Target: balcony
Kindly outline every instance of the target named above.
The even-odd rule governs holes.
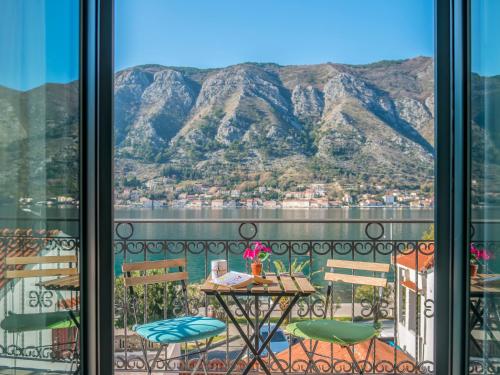
[[[326,309],[329,317],[347,321],[374,323],[374,302],[378,294],[376,288],[343,284],[334,285],[334,298],[325,306],[325,284],[323,276],[327,259],[357,260],[392,264],[387,278],[389,282],[383,293],[383,299],[377,316],[381,334],[375,342],[374,355],[369,356],[368,373],[433,373],[433,266],[434,244],[432,239],[422,239],[420,234],[433,222],[428,220],[399,221],[315,220],[263,220],[243,221],[236,219],[184,220],[120,219],[116,221],[115,252],[116,273],[120,275],[121,264],[138,261],[185,258],[190,277],[189,290],[189,306],[193,314],[214,317],[227,322],[226,332],[217,337],[208,357],[208,373],[224,373],[238,356],[243,345],[237,331],[215,298],[206,296],[199,288],[210,272],[210,261],[216,259],[227,259],[231,270],[249,272],[249,263],[243,260],[242,253],[255,239],[261,241],[272,249],[272,260],[265,265],[267,272],[304,273],[316,287],[316,293],[309,297],[302,298],[286,318],[285,323],[308,319],[321,319]],[[145,367],[139,339],[131,329],[133,320],[123,283],[119,275],[115,287],[115,367],[117,372],[144,372]],[[272,371],[279,371],[278,361],[283,369],[290,374],[302,374],[307,366],[307,358],[295,339],[278,330],[278,338],[270,344],[275,356],[265,355],[264,359]],[[141,305],[141,317],[153,320],[175,317],[181,311],[178,291],[169,284],[141,291],[146,303]],[[318,346],[314,359],[319,371],[327,373],[350,373],[355,369],[346,351],[337,345],[324,343]],[[265,227],[288,226],[293,229],[305,224],[335,228],[337,234],[334,238],[266,239],[270,232]],[[197,358],[186,353],[194,348],[179,344],[176,348],[159,356],[156,365],[158,372],[187,373]],[[169,226],[180,225],[207,233],[206,227],[210,227],[210,238],[151,238],[149,234],[165,232]],[[274,301],[269,297],[261,297],[259,315],[263,317]],[[228,298],[226,302],[240,323],[244,323],[242,310]],[[272,327],[286,307],[286,303],[272,314],[268,326]],[[360,344],[353,348],[359,358],[365,358],[367,347]],[[235,370],[242,369],[252,353],[248,352],[240,358]],[[250,300],[243,307],[252,318],[256,313]],[[401,237],[411,226],[415,234],[413,238]],[[170,356],[187,354],[183,360],[169,360]],[[357,271],[350,274],[365,276],[371,273]],[[155,348],[151,347],[148,355],[152,361]],[[252,328],[243,324],[248,333]]]
[[[244,345],[237,331],[215,298],[206,296],[199,288],[210,272],[210,261],[216,259],[227,259],[231,270],[249,272],[249,263],[242,258],[243,251],[255,240],[260,240],[272,249],[272,260],[265,265],[265,272],[296,274],[301,271],[317,289],[313,295],[301,299],[285,318],[284,324],[310,319],[320,319],[326,311],[329,317],[345,321],[372,323],[377,320],[380,333],[374,344],[374,352],[367,358],[366,373],[434,373],[433,345],[434,325],[434,241],[421,235],[433,222],[428,220],[262,220],[244,221],[237,219],[157,219],[117,219],[115,226],[115,289],[114,360],[116,373],[145,373],[145,362],[139,339],[131,329],[134,323],[130,297],[123,283],[122,265],[129,262],[185,258],[189,275],[188,302],[192,314],[213,317],[226,322],[227,330],[216,337],[208,354],[207,371],[213,374],[222,374],[231,366]],[[60,230],[4,229],[0,234],[2,257],[0,264],[2,322],[12,313],[27,314],[72,310],[78,311],[79,296],[77,291],[49,290],[42,287],[39,279],[8,280],[5,276],[10,267],[5,259],[10,256],[55,256],[77,254],[80,247],[78,238],[69,236]],[[69,325],[31,332],[13,333],[3,329],[0,344],[0,356],[6,359],[15,359],[26,368],[39,368],[41,362],[50,362],[51,369],[59,368],[61,373],[72,372],[78,365],[77,327]],[[377,310],[374,304],[378,295],[376,288],[334,283],[334,297],[326,306],[324,274],[327,259],[337,259],[386,263],[390,264],[387,287],[383,291],[381,303]],[[139,317],[149,321],[180,316],[183,302],[178,287],[170,282],[139,289]],[[269,348],[273,353],[263,352],[263,359],[273,372],[279,371],[279,366],[288,374],[302,374],[307,366],[307,359],[296,339],[279,329]],[[192,344],[176,344],[157,356],[155,373],[188,374],[198,357]],[[313,360],[321,373],[350,373],[356,370],[345,349],[335,344],[320,343]],[[306,224],[331,228],[323,238],[266,239],[263,235],[269,236],[269,227],[285,226],[292,228]],[[472,329],[476,350],[497,350],[494,341],[480,335],[481,322],[476,320]],[[191,226],[197,235],[187,238],[158,235],[175,226],[185,228]],[[478,360],[471,363],[471,373],[494,373],[499,365]],[[260,332],[265,335],[279,319],[289,301],[285,299]],[[244,312],[227,298],[227,304],[248,334],[252,329],[244,323]],[[274,301],[271,297],[261,297],[258,315],[263,317]],[[234,366],[234,373],[241,372],[252,353],[245,352]],[[369,348],[363,344],[354,345],[354,353],[361,363]],[[257,313],[249,300],[242,305],[251,318]],[[474,230],[480,233],[491,223],[475,223]],[[149,360],[153,359],[156,347],[149,344],[147,351]],[[352,275],[369,276],[367,272],[353,270]],[[41,267],[35,265],[14,268],[20,270]],[[24,295],[24,300],[11,298],[15,295]],[[492,334],[496,335],[499,328],[495,325]],[[256,364],[254,370],[264,373]],[[498,243],[488,243],[489,248]]]

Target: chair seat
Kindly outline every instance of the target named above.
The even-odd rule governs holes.
[[[379,331],[372,326],[367,324],[346,322],[328,319],[324,319],[320,320],[315,320],[303,321],[290,324],[286,327],[286,330],[289,334],[306,339],[310,339],[333,343],[336,343],[343,346],[356,344],[372,338],[379,335]]]
[[[133,329],[138,335],[152,342],[161,344],[178,343],[201,340],[215,336],[226,330],[226,324],[218,320],[206,317],[196,316],[192,317],[183,317],[164,320],[134,326]]]
[[[0,328],[8,332],[15,333],[31,331],[36,331],[46,329],[64,328],[75,327],[74,320],[79,321],[79,312],[77,311],[69,312],[71,311],[58,311],[54,312],[49,312],[20,314],[9,312],[6,318],[1,321]],[[73,320],[71,313],[75,317]]]

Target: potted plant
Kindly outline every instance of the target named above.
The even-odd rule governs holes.
[[[271,248],[267,247],[260,242],[255,240],[250,247],[245,250],[243,254],[243,258],[252,260],[251,267],[253,276],[260,276],[262,272],[262,263],[268,259],[271,253]]]
[[[474,244],[471,244],[470,249],[470,277],[477,277],[479,266],[482,262],[489,260],[491,258],[491,254],[485,249],[481,250],[477,248]]]

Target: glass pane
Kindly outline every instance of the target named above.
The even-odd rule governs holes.
[[[0,4],[0,294],[0,373],[73,373],[78,370],[79,282],[79,234],[78,230],[79,186],[79,0],[3,0]]]
[[[189,275],[189,306],[194,313],[226,321],[228,330],[216,336],[208,355],[208,373],[243,372],[252,356],[227,312],[235,313],[244,332],[253,332],[249,320],[260,313],[262,343],[267,336],[271,345],[260,353],[273,372],[279,370],[276,357],[289,373],[305,373],[308,360],[296,338],[283,331],[285,323],[327,316],[356,323],[361,321],[381,328],[370,354],[368,341],[353,348],[357,358],[371,358],[365,373],[432,373],[434,369],[434,211],[434,0],[353,0],[349,1],[255,0],[115,0],[114,184],[115,222],[115,373],[140,372],[155,358],[158,372],[177,374],[195,364],[199,355],[194,344],[176,343],[163,352],[148,333],[144,352],[134,325],[184,315],[178,285],[164,283],[126,288],[124,271],[133,263],[185,258]],[[271,259],[263,262],[263,271],[302,273],[318,287],[312,298],[303,298],[276,332],[269,329],[267,323],[278,324],[293,298],[274,300],[261,291],[240,302],[248,315],[229,297],[226,306],[202,290],[215,260],[224,259],[230,271],[251,272],[252,262],[241,255],[258,240],[272,249]],[[360,262],[391,264],[385,275],[364,270],[343,270],[351,275],[387,277],[386,288],[335,282],[334,298],[325,299],[327,260],[332,258]],[[317,365],[326,373],[359,372],[346,348],[324,342],[318,346]]]
[[[472,222],[471,264],[470,341],[470,373],[500,373],[500,283],[498,277],[500,273],[500,208],[500,53],[500,25],[497,18],[500,13],[500,2],[493,0],[472,0],[472,59],[471,138],[472,170],[471,174]]]

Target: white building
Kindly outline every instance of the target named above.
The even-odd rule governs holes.
[[[282,203],[282,208],[309,208],[310,206],[310,200],[308,199],[285,199]]]
[[[417,256],[414,252],[407,254],[397,256],[396,265],[397,279],[399,282],[396,288],[397,303],[396,308],[397,340],[397,345],[419,362],[426,361],[434,362],[433,352],[434,320],[433,316],[434,286],[434,254],[427,255],[419,251]]]
[[[211,207],[214,208],[223,208],[224,206],[224,200],[222,199],[213,199],[211,202]]]
[[[395,202],[395,196],[391,193],[392,194],[388,194],[384,195],[383,199],[385,204],[388,205],[393,205]]]

